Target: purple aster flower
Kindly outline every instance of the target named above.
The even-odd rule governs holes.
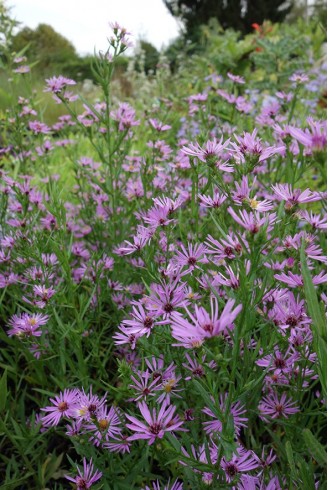
[[[290,347],[284,354],[280,352],[278,347],[275,346],[273,354],[270,354],[256,361],[257,365],[270,371],[274,371],[274,374],[278,374],[283,373],[286,375],[290,374],[293,370],[296,361],[299,360],[300,355],[296,352],[294,352]]]
[[[84,390],[78,392],[78,396],[73,412],[73,416],[78,419],[81,419],[89,421],[91,420],[95,420],[104,408],[106,401],[107,393],[100,399],[97,395],[92,394],[92,386],[90,389],[90,393],[86,394]]]
[[[158,385],[158,378],[152,379],[151,375],[148,370],[143,373],[137,372],[135,376],[131,376],[131,380],[135,383],[128,386],[135,392],[135,396],[130,400],[134,401],[138,401],[142,399],[146,399],[149,396],[155,396],[155,392],[154,388]]]
[[[322,199],[321,195],[316,192],[311,192],[309,188],[303,191],[299,189],[295,189],[293,190],[291,184],[277,184],[274,186],[273,184],[272,188],[276,196],[279,201],[286,201],[285,205],[286,209],[291,209],[295,206],[305,203],[317,201]]]
[[[72,418],[75,414],[75,409],[77,405],[79,391],[75,389],[71,390],[65,389],[63,393],[60,394],[54,398],[49,398],[53,405],[41,409],[41,411],[48,412],[50,414],[42,416],[42,421],[45,426],[55,426],[59,424],[60,420],[64,417],[68,418]]]
[[[289,273],[276,274],[275,273],[274,278],[288,285],[288,286],[293,288],[298,287],[303,287],[303,278],[302,276],[298,274],[294,274],[290,271],[287,272]],[[327,282],[327,275],[323,272],[325,271],[321,271],[319,274],[312,277],[312,281],[314,285],[316,285]]]
[[[290,134],[300,143],[306,148],[310,151],[320,151],[325,149],[327,144],[327,126],[326,121],[315,121],[309,117],[308,122],[311,129],[302,130],[298,128],[290,126],[288,128]]]
[[[155,204],[155,206],[151,208],[143,218],[144,222],[148,224],[151,228],[155,230],[158,227],[164,227],[168,225],[174,221],[175,220],[169,219],[170,209],[162,206],[156,206]]]
[[[126,452],[129,453],[131,444],[128,440],[128,436],[124,434],[120,434],[119,436],[115,437],[113,436],[110,442],[104,444],[105,449],[106,447],[111,452],[120,453],[125,454]]]
[[[77,83],[73,80],[65,77],[61,75],[57,77],[53,77],[49,79],[46,79],[47,85],[45,89],[44,88],[44,92],[51,92],[55,94],[57,94],[61,93],[64,88],[69,85],[74,85]]]
[[[230,413],[232,416],[236,435],[239,435],[241,427],[247,427],[248,418],[243,416],[246,412],[245,407],[238,401],[231,404],[230,407]],[[218,419],[217,415],[212,412],[212,410],[206,407],[201,411],[216,420],[203,423],[204,429],[207,434],[211,434],[217,432],[222,432],[222,420]],[[227,393],[224,395],[220,394],[219,403],[220,409],[222,413],[226,413],[226,407],[228,395]],[[216,401],[212,398],[213,403]]]
[[[94,472],[94,466],[92,462],[92,458],[91,457],[89,464],[85,458],[83,458],[83,472],[77,467],[78,474],[76,477],[72,477],[65,475],[65,478],[73,482],[76,486],[76,490],[85,490],[91,488],[93,484],[97,482],[102,476],[102,473],[96,469]]]
[[[200,160],[205,163],[210,163],[208,164],[216,163],[220,157],[223,151],[229,144],[231,140],[227,140],[224,144],[222,144],[223,138],[219,141],[215,139],[211,141],[207,141],[204,147],[201,147],[198,143],[194,144],[190,144],[189,146],[183,146],[181,151],[185,154],[189,156],[195,156]]]
[[[282,418],[280,417],[288,418],[289,415],[292,415],[300,411],[295,402],[291,398],[287,398],[287,394],[283,393],[279,399],[279,394],[272,392],[267,396],[263,398],[259,404],[258,408],[260,412],[260,418],[266,422],[268,422],[272,419]]]
[[[132,416],[126,415],[131,424],[127,424],[125,426],[136,433],[128,438],[129,441],[140,439],[147,439],[149,445],[153,444],[157,438],[164,438],[165,432],[182,431],[187,431],[180,426],[184,423],[178,416],[174,416],[175,409],[177,408],[164,402],[157,413],[155,407],[151,413],[145,402],[138,403],[138,407],[146,423],[140,421],[136,418]]]
[[[215,189],[213,197],[200,194],[198,196],[200,201],[202,205],[208,208],[219,208],[227,198],[225,195],[220,195],[220,194],[217,189],[216,191]]]
[[[118,409],[111,406],[109,410],[107,406],[103,406],[97,410],[96,417],[93,417],[91,422],[84,424],[84,429],[89,433],[93,433],[89,440],[98,447],[101,443],[108,442],[108,439],[121,434],[122,430],[121,422],[120,417],[120,413]]]
[[[215,258],[219,260],[226,259],[233,259],[237,256],[240,256],[244,248],[248,248],[247,240],[242,237],[242,244],[239,236],[238,238],[235,234],[231,233],[231,234],[226,235],[225,239],[217,240],[210,235],[207,236],[207,241],[204,243],[207,247],[207,254],[213,254]]]
[[[176,339],[181,341],[189,339],[202,340],[222,334],[228,329],[230,329],[235,319],[242,309],[242,305],[239,305],[234,309],[235,300],[231,299],[228,300],[219,317],[218,304],[217,299],[212,297],[211,300],[211,315],[202,307],[195,306],[195,312],[193,315],[186,307],[185,309],[192,323],[187,320],[180,314],[174,313],[171,320],[172,336]]]
[[[226,480],[229,483],[242,473],[248,472],[258,467],[259,465],[259,460],[252,451],[246,450],[242,448],[237,448],[237,454],[233,454],[231,460],[227,461],[225,457],[223,457],[220,464],[222,468],[225,472]]]
[[[149,119],[149,122],[153,128],[160,132],[166,131],[172,128],[171,127],[170,125],[167,125],[155,119]]]
[[[131,334],[136,334],[139,336],[146,335],[148,338],[154,326],[168,323],[165,320],[161,321],[154,320],[158,316],[156,312],[146,311],[141,303],[136,303],[132,310],[132,319],[123,320],[122,325],[127,328],[127,331]]]
[[[285,151],[285,146],[278,146],[264,147],[262,144],[261,139],[257,137],[257,128],[252,133],[244,132],[242,137],[235,135],[235,139],[237,140],[237,143],[232,142],[233,149],[232,150],[237,161],[244,164],[246,157],[252,157],[256,158],[256,163],[260,163],[272,156],[276,154],[284,155]]]
[[[228,78],[234,82],[235,83],[241,84],[245,84],[245,79],[243,77],[236,75],[231,74],[233,73],[228,72],[227,74]]]
[[[239,217],[232,207],[228,207],[228,212],[237,223],[244,228],[253,234],[258,233],[263,227],[267,227],[267,231],[271,231],[273,228],[273,224],[275,224],[277,219],[276,213],[272,213],[265,215],[263,218],[258,211],[249,213],[245,210],[239,211]]]
[[[37,314],[31,314],[23,313],[20,315],[15,315],[9,320],[9,324],[13,327],[8,331],[8,336],[28,337],[32,336],[36,337],[40,337],[42,334],[41,326],[45,325],[49,319],[49,315]]]
[[[177,251],[175,255],[172,260],[173,263],[181,268],[187,266],[188,268],[184,273],[185,276],[188,272],[192,272],[195,268],[199,268],[199,263],[207,263],[206,252],[206,248],[203,244],[199,244],[193,245],[190,242],[188,245],[188,251],[181,243],[181,251]]]
[[[113,337],[115,345],[120,345],[129,344],[131,349],[133,350],[135,349],[137,340],[141,337],[141,335],[137,333],[132,333],[130,332],[130,328],[125,327],[124,325],[121,325],[117,328],[121,331],[113,335]]]
[[[41,134],[46,134],[50,133],[50,128],[45,124],[39,121],[30,121],[28,125],[29,125],[29,128],[35,133],[33,134],[38,134],[43,133]]]
[[[180,279],[179,277],[173,281],[167,284],[163,281],[159,284],[153,284],[150,288],[151,293],[148,297],[147,306],[146,304],[147,309],[155,312],[159,316],[163,316],[163,320],[169,318],[176,309],[186,306],[188,303],[185,292],[185,283],[179,283]]]
[[[133,243],[126,240],[123,242],[127,245],[122,245],[114,250],[112,251],[116,254],[121,255],[128,255],[140,250],[146,246],[149,242],[154,232],[151,232],[147,229],[139,226],[137,235],[133,237]]]
[[[152,487],[147,486],[142,489],[143,490],[183,490],[183,484],[178,482],[178,480],[174,480],[176,481],[172,484],[170,483],[170,479],[167,484],[166,484],[162,487],[159,481],[157,480],[154,482],[152,482]]]
[[[171,396],[174,395],[178,398],[182,397],[176,393],[183,391],[183,389],[177,387],[178,383],[181,379],[181,376],[176,376],[173,370],[170,377],[165,377],[160,384],[157,384],[156,391],[164,391],[157,399],[157,403],[165,402],[170,405],[171,400]]]

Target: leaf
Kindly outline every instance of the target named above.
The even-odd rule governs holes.
[[[285,446],[287,457],[288,462],[291,469],[291,473],[293,477],[294,476],[296,475],[296,469],[294,459],[292,446],[290,442],[291,441],[287,441],[285,445]]]
[[[3,412],[5,408],[6,404],[7,396],[7,371],[5,371],[0,381],[0,412]]]
[[[326,451],[324,447],[317,439],[312,433],[310,430],[305,428],[304,430],[303,428],[303,437],[308,451],[319,465],[324,466],[326,465],[327,459],[327,455]]]
[[[308,266],[306,261],[305,250],[304,252],[305,244],[303,240],[300,254],[301,262],[301,268],[304,285],[304,290],[307,303],[307,306],[315,328],[319,336],[326,340],[326,323],[323,312],[321,311],[316,292]]]

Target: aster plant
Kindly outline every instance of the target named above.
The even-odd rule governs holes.
[[[259,91],[258,80],[262,72],[248,62],[241,74],[232,65],[228,71],[214,73],[216,65],[194,66],[195,84],[186,69],[171,77],[163,60],[154,78],[128,72],[134,97],[124,98],[115,78],[120,56],[130,46],[128,31],[114,22],[107,50],[96,55],[92,67],[97,84],[97,101],[79,94],[79,84],[59,73],[45,80],[45,98],[63,112],[55,123],[46,118],[35,95],[20,96],[1,122],[4,137],[1,155],[0,231],[1,365],[0,392],[1,435],[0,469],[5,488],[108,489],[249,489],[325,488],[326,327],[324,319],[326,273],[325,114],[319,100],[323,70],[314,48],[311,57],[298,53],[301,69]],[[11,72],[14,93],[22,77],[29,77],[23,53],[13,53]]]

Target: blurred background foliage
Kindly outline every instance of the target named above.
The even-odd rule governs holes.
[[[305,57],[319,59],[325,57],[326,25],[326,3],[322,0],[309,5],[303,0],[284,3],[280,0],[260,1],[256,12],[254,2],[243,2],[243,9],[237,12],[240,1],[226,2],[229,7],[229,22],[224,2],[213,0],[164,1],[172,14],[179,18],[182,26],[180,35],[160,51],[145,39],[138,39],[133,54],[119,57],[115,69],[113,96],[121,99],[125,97],[138,98],[142,104],[143,97],[149,97],[150,92],[156,93],[161,84],[160,94],[169,94],[171,89],[179,96],[179,85],[174,80],[185,72],[192,81],[206,74],[215,73],[225,75],[228,70],[238,74],[251,75],[252,81],[259,88],[268,79],[275,83],[276,78],[287,79],[293,71],[302,68]],[[99,92],[92,68],[94,54],[80,55],[73,44],[49,25],[40,24],[34,29],[25,27],[11,18],[10,10],[5,1],[0,0],[0,111],[4,111],[13,104],[13,94],[25,95],[31,85],[37,91],[40,104],[44,106],[44,121],[53,124],[62,113],[62,107],[52,104],[49,108],[48,99],[43,93],[44,79],[61,74],[77,81],[85,98],[93,102],[97,100]],[[9,90],[11,82],[10,72],[15,68],[10,62],[15,56],[26,55],[28,65],[32,68],[31,73],[23,74],[15,91]],[[273,23],[284,18],[285,22]],[[312,52],[308,49],[311,44]]]

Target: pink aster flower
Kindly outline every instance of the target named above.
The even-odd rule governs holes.
[[[202,205],[208,208],[219,208],[224,202],[227,198],[225,195],[220,195],[220,194],[217,189],[216,191],[215,189],[213,197],[200,194],[198,196],[200,201]]]
[[[295,287],[303,287],[304,283],[303,282],[303,278],[301,275],[293,273],[289,270],[287,274],[283,273],[274,275],[274,278],[286,284],[290,287],[294,288]],[[312,281],[314,285],[319,285],[317,284],[325,283],[327,280],[327,275],[323,272],[325,271],[321,271],[319,274],[312,277]]]
[[[236,236],[236,235],[232,233],[227,235],[226,235],[225,239],[218,240],[214,239],[211,235],[207,235],[207,241],[204,243],[207,247],[207,254],[213,254],[215,258],[219,260],[224,259],[233,259],[241,255],[244,248],[249,246],[248,245],[245,239],[242,236],[242,244],[241,242],[241,238]]]
[[[228,78],[234,82],[235,83],[241,84],[245,84],[245,79],[243,77],[236,75],[231,74],[233,73],[228,72],[227,74]]]
[[[239,435],[241,427],[247,427],[248,418],[242,415],[246,414],[246,410],[244,406],[238,401],[230,405],[229,411],[232,416],[233,420],[235,433]],[[211,434],[217,432],[222,432],[223,425],[218,415],[213,413],[212,409],[206,407],[201,411],[215,420],[206,422],[203,423],[204,429],[207,434]],[[220,394],[219,401],[219,406],[222,413],[225,413],[227,408],[227,401],[228,395],[227,393],[224,395]],[[213,403],[215,398],[212,398]]]
[[[140,334],[130,332],[130,328],[125,327],[124,325],[121,325],[117,328],[121,331],[113,335],[114,343],[116,345],[120,345],[129,344],[130,348],[133,350],[135,349],[137,341],[141,336]]]
[[[228,329],[230,329],[234,321],[242,309],[242,305],[238,305],[234,310],[235,299],[229,299],[219,317],[218,304],[217,299],[212,297],[211,300],[211,315],[202,307],[195,306],[195,312],[193,315],[186,307],[185,309],[191,321],[186,320],[181,314],[173,313],[171,320],[172,336],[176,339],[182,341],[185,339],[198,339],[202,340],[222,334]]]
[[[288,128],[290,134],[309,151],[316,151],[325,150],[327,143],[327,126],[326,121],[315,121],[311,118],[309,118],[308,121],[310,129],[302,130],[302,129],[290,126]]]
[[[61,93],[64,88],[69,85],[76,85],[76,81],[72,80],[61,75],[57,77],[53,77],[49,79],[46,79],[47,85],[45,89],[44,88],[44,92],[51,92],[55,94],[57,94]]]
[[[153,284],[150,288],[150,294],[147,299],[146,309],[156,312],[157,316],[163,316],[163,320],[169,318],[176,309],[186,306],[189,302],[186,298],[185,289],[186,283],[181,283],[179,277],[173,281],[167,284],[163,281],[159,284]]]
[[[130,400],[137,401],[144,399],[144,400],[149,396],[156,396],[155,388],[158,384],[158,378],[152,379],[151,375],[148,370],[144,373],[137,372],[135,376],[131,376],[131,380],[135,383],[128,386],[135,392],[134,394],[135,396]]]
[[[28,125],[29,125],[29,127],[34,133],[35,134],[46,134],[50,133],[50,128],[45,124],[39,121],[30,121]]]
[[[277,184],[272,186],[275,195],[279,201],[286,201],[285,208],[290,209],[297,205],[305,203],[317,201],[323,199],[319,193],[310,191],[310,188],[303,191],[299,189],[295,189],[293,190],[291,184]]]
[[[169,479],[168,483],[163,486],[162,487],[160,483],[157,479],[155,482],[152,482],[152,487],[147,486],[142,489],[143,490],[183,490],[183,484],[178,482],[178,480],[174,480],[176,481],[172,484],[171,484]]]
[[[206,253],[206,247],[202,244],[198,244],[192,245],[190,242],[188,245],[188,251],[181,243],[181,251],[177,251],[175,255],[172,260],[174,264],[182,268],[186,266],[188,269],[183,273],[186,274],[192,272],[195,268],[199,268],[198,264],[207,262]]]
[[[75,412],[76,405],[78,397],[79,391],[75,389],[73,390],[65,389],[63,393],[60,394],[54,398],[50,398],[50,402],[52,402],[52,405],[41,409],[41,411],[48,412],[50,414],[42,416],[42,422],[44,426],[57,426],[63,417],[70,418],[74,416]]]
[[[256,163],[260,163],[272,156],[276,154],[284,155],[285,150],[285,146],[278,146],[264,147],[262,144],[261,139],[257,137],[257,128],[252,133],[244,132],[242,137],[235,135],[235,139],[237,140],[237,143],[232,142],[233,149],[232,150],[237,158],[236,158],[238,162],[244,163],[246,157],[256,157],[257,161]]]
[[[113,436],[110,442],[104,444],[105,448],[109,449],[110,452],[126,454],[124,453],[130,453],[130,448],[131,444],[128,440],[128,436],[124,434],[120,434],[119,436],[115,437]]]
[[[20,315],[15,315],[9,320],[9,324],[13,327],[8,331],[8,336],[27,337],[32,337],[30,336],[39,337],[43,334],[42,333],[41,326],[45,325],[49,319],[49,315],[37,314],[31,314],[23,313]]]
[[[262,217],[258,211],[252,212],[248,212],[244,210],[238,212],[238,214],[234,211],[232,207],[228,207],[228,212],[237,223],[244,228],[253,234],[258,233],[263,227],[267,227],[267,231],[271,231],[276,221],[277,216],[276,213],[271,213],[266,215]]]
[[[283,417],[287,419],[289,415],[292,415],[300,411],[295,402],[291,398],[287,398],[287,394],[283,393],[279,399],[278,394],[273,392],[266,397],[262,399],[258,407],[260,412],[260,418],[267,422],[271,419],[275,419]]]
[[[117,248],[112,251],[118,255],[128,255],[138,251],[138,252],[148,244],[153,234],[153,232],[147,229],[142,227],[138,227],[137,235],[133,236],[133,243],[125,240],[124,244]]]
[[[91,488],[93,484],[97,482],[102,476],[102,473],[96,469],[94,472],[94,466],[92,462],[92,458],[91,457],[89,464],[85,458],[83,458],[83,472],[77,467],[78,475],[75,477],[71,477],[66,475],[65,478],[72,482],[76,485],[76,490],[85,490]]]
[[[223,151],[229,144],[231,140],[227,140],[224,144],[222,144],[223,138],[218,141],[214,137],[214,140],[208,140],[203,148],[198,143],[194,144],[189,144],[189,146],[183,146],[181,151],[185,154],[189,156],[195,156],[200,160],[205,163],[211,163],[218,160],[221,155]]]
[[[111,406],[109,410],[107,406],[102,406],[97,412],[96,416],[92,418],[92,420],[84,425],[84,429],[87,429],[88,434],[92,434],[89,440],[96,446],[108,442],[109,438],[120,435],[122,431],[119,409]]]
[[[284,353],[280,352],[277,346],[275,346],[273,354],[270,354],[256,361],[257,365],[270,371],[274,371],[274,374],[278,374],[283,373],[287,375],[292,373],[295,363],[300,357],[298,353],[293,351],[289,349]]]
[[[166,321],[158,321],[154,319],[158,316],[155,312],[146,311],[141,303],[137,303],[132,309],[133,310],[131,314],[132,319],[123,320],[122,325],[128,328],[129,333],[136,334],[139,336],[146,335],[148,338],[154,326],[159,325],[166,324]]]
[[[227,482],[231,482],[235,477],[241,473],[249,472],[259,466],[259,460],[253,452],[253,451],[246,450],[240,447],[241,448],[237,448],[237,454],[234,453],[230,461],[223,457],[220,464],[225,473],[226,479]]]
[[[73,412],[73,416],[78,419],[83,420],[89,421],[97,417],[101,414],[104,408],[106,401],[107,393],[100,399],[97,395],[92,394],[92,386],[89,393],[85,393],[84,388],[82,391],[78,391],[78,394]]]
[[[170,125],[167,125],[161,122],[156,119],[149,119],[149,122],[153,128],[160,132],[166,131],[172,128],[171,127]]]
[[[176,407],[168,404],[164,402],[157,413],[155,407],[151,413],[145,402],[138,403],[138,407],[146,423],[140,421],[136,418],[132,416],[126,415],[131,424],[127,424],[125,426],[136,433],[128,438],[129,441],[140,439],[148,440],[149,445],[153,444],[157,438],[163,438],[166,432],[181,431],[185,431],[187,430],[181,427],[184,422],[177,416],[173,416],[176,409]]]
[[[323,230],[327,229],[327,216],[322,217],[321,215],[317,215],[312,213],[312,211],[308,212],[308,211],[303,210],[298,214],[302,220],[304,220],[311,225],[314,230],[318,230],[323,229]]]

